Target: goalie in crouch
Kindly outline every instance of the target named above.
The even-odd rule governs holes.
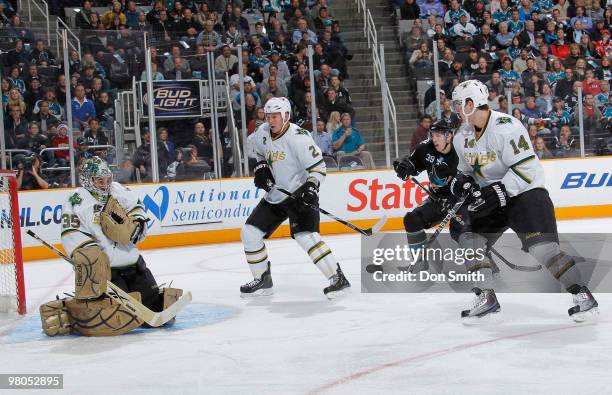
[[[130,294],[151,310],[158,312],[175,302],[182,294],[182,290],[169,288],[160,289],[135,245],[146,237],[148,218],[138,197],[126,187],[112,180],[112,173],[107,163],[98,157],[87,159],[80,169],[79,180],[82,186],[70,194],[63,204],[61,240],[66,253],[74,263],[75,279],[75,297],[51,301],[40,307],[43,330],[50,336],[78,333],[88,336],[111,336],[125,333],[143,324],[133,313],[105,295],[108,280]]]

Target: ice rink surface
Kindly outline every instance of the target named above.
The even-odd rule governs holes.
[[[566,316],[572,300],[569,294],[499,294],[502,309],[499,322],[466,327],[459,320],[459,311],[468,306],[473,296],[469,294],[360,294],[359,236],[353,235],[323,237],[336,255],[353,286],[353,293],[338,301],[327,301],[321,291],[328,283],[291,238],[267,242],[276,294],[269,298],[247,301],[239,298],[238,286],[252,279],[239,243],[143,251],[144,257],[159,283],[170,282],[193,293],[194,300],[178,317],[175,327],[160,329],[140,329],[130,334],[113,338],[45,337],[40,328],[38,305],[74,288],[70,266],[57,260],[26,264],[25,269],[28,315],[21,319],[3,320],[0,329],[0,373],[64,373],[64,393],[79,394],[296,394],[319,393],[342,394],[515,394],[604,394],[612,392],[612,294],[596,294],[602,312],[596,323],[575,324]],[[559,222],[560,232],[608,233],[612,227],[612,219]]]

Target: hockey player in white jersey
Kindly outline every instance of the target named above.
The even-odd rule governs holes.
[[[140,300],[145,306],[154,311],[161,311],[182,296],[182,290],[169,288],[160,289],[135,245],[146,237],[148,219],[138,195],[116,182],[112,182],[112,173],[107,163],[97,156],[86,160],[79,170],[80,187],[75,191],[71,192],[62,207],[62,221],[61,240],[65,251],[75,266],[75,298],[60,299],[44,304],[40,309],[44,332],[52,336],[71,333],[78,333],[89,336],[106,336],[122,334],[143,324],[130,311],[114,302],[104,294],[108,280]]]
[[[463,127],[456,133],[453,143],[459,159],[458,174],[451,184],[451,191],[456,196],[468,196],[468,210],[471,223],[460,237],[460,244],[474,248],[485,248],[488,241],[486,235],[499,234],[509,227],[517,233],[525,249],[563,285],[573,296],[574,306],[567,311],[574,321],[582,321],[592,314],[596,314],[598,304],[582,280],[574,259],[560,249],[553,204],[544,185],[544,170],[532,146],[527,131],[515,117],[488,109],[488,88],[476,79],[460,83],[453,91],[452,100],[464,123]],[[481,317],[500,310],[500,306],[493,289],[473,288],[476,295],[474,307],[461,313],[464,318]],[[480,263],[467,270],[484,272],[486,278],[491,278],[491,267],[484,263]]]
[[[254,185],[266,191],[265,195],[248,218],[241,232],[241,236],[248,264],[255,280],[240,287],[242,297],[271,295],[273,291],[271,268],[264,240],[268,237],[288,218],[292,237],[307,253],[314,264],[330,282],[323,292],[331,300],[347,291],[350,285],[330,249],[321,238],[319,232],[319,212],[312,207],[318,206],[318,193],[320,184],[324,181],[326,169],[322,154],[308,131],[290,122],[291,106],[287,98],[270,98],[264,106],[266,122],[258,128],[254,134],[255,153],[258,161],[255,167]],[[290,192],[291,196],[285,194],[278,189]]]

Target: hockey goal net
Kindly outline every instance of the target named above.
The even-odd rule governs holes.
[[[26,309],[22,254],[21,237],[18,202],[17,185],[15,173],[10,171],[0,170],[0,313],[13,312],[24,314]]]

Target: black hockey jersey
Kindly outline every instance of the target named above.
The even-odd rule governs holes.
[[[419,143],[410,156],[411,161],[419,173],[426,170],[430,181],[430,190],[437,196],[451,195],[449,184],[457,172],[458,158],[454,146],[449,153],[444,154],[437,151],[432,141],[429,139]]]

